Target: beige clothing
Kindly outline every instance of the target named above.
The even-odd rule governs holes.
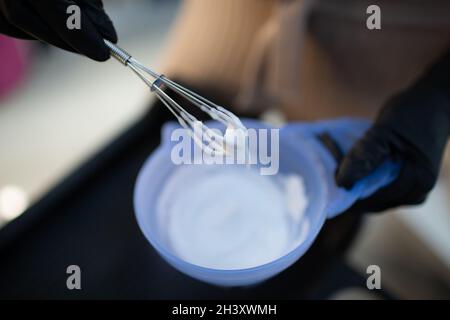
[[[443,0],[380,0],[382,29],[371,31],[366,28],[366,7],[373,2],[364,0],[314,0],[294,1],[258,0],[187,0],[184,4],[169,44],[163,69],[168,73],[197,85],[213,85],[237,99],[235,107],[246,109],[277,107],[284,111],[289,119],[313,119],[346,115],[361,116],[372,116],[389,96],[413,82],[433,60],[449,47],[450,31],[450,2]]]

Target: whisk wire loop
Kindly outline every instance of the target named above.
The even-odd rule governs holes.
[[[176,118],[182,127],[186,129],[193,140],[206,152],[213,154],[226,154],[227,142],[223,135],[217,133],[217,131],[210,129],[200,121],[199,121],[182,106],[173,99],[162,87],[164,86],[207,114],[213,119],[220,122],[225,125],[227,129],[238,129],[246,131],[240,120],[233,113],[175,82],[145,66],[141,63],[132,57],[129,53],[107,40],[104,40],[105,44],[110,48],[111,55],[124,65],[129,67],[151,90]]]

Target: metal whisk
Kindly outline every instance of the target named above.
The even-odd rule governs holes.
[[[187,130],[193,140],[201,147],[203,151],[214,155],[225,154],[230,143],[229,139],[225,136],[218,134],[217,130],[212,130],[198,120],[167,94],[161,87],[163,85],[172,91],[176,93],[206,113],[213,119],[218,121],[225,125],[227,129],[227,134],[230,130],[242,130],[246,133],[246,129],[237,116],[224,108],[215,104],[207,99],[187,89],[162,75],[157,73],[143,65],[124,50],[107,40],[103,40],[109,48],[112,56],[124,65],[132,69],[142,81],[144,81],[156,95],[161,102],[174,114],[181,126]]]

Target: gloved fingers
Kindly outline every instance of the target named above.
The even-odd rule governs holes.
[[[103,9],[103,5],[102,1],[98,0],[81,0],[80,5],[82,9],[90,19],[95,25],[104,38],[116,44],[118,39],[117,34],[112,21]]]
[[[432,176],[422,170],[420,170],[415,162],[413,160],[404,163],[397,179],[386,187],[382,188],[369,197],[358,201],[347,211],[351,212],[360,213],[385,211],[387,209],[397,207],[403,205],[416,205],[424,202],[428,193],[432,188],[435,182]]]
[[[41,40],[68,51],[77,52],[50,29],[50,28],[38,15],[34,10],[23,1],[18,0],[16,1],[2,1],[2,9],[8,22],[13,26],[20,30],[34,39]]]
[[[389,132],[384,128],[374,126],[368,130],[366,134],[358,141],[355,144],[341,162],[336,173],[336,181],[338,185],[346,188],[350,188],[359,180],[365,177],[375,170],[390,154]]]
[[[15,26],[9,22],[5,16],[3,15],[1,11],[0,12],[0,33],[16,38],[24,39],[29,40],[35,39],[32,35],[28,34]]]
[[[69,0],[49,1],[51,0],[35,1],[32,0],[28,2],[34,9],[48,24],[51,27],[52,31],[78,52],[91,58],[98,61],[104,61],[108,59],[110,55],[108,47],[104,44],[102,35],[97,29],[95,25],[84,11],[80,10],[81,29],[69,29],[67,26],[67,18],[69,17],[66,11],[69,5],[77,4],[73,1]]]

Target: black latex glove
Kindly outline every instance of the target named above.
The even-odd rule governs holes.
[[[110,55],[108,49],[103,42],[103,38],[117,43],[117,36],[115,30],[111,21],[104,11],[101,0],[0,0],[0,32],[13,37],[25,39],[35,39],[43,41],[63,49],[82,54],[98,61],[104,61],[108,59]],[[69,5],[78,5],[81,10],[81,29],[68,29],[66,23],[70,15],[66,12]]]
[[[436,182],[440,168],[444,151],[450,132],[450,54],[447,54],[433,67],[413,86],[389,100],[379,114],[375,122],[362,139],[357,142],[348,154],[344,158],[337,171],[336,178],[338,185],[349,188],[357,181],[370,173],[384,160],[389,158],[403,162],[403,167],[397,180],[368,198],[357,202],[349,211],[356,212],[376,212],[402,205],[409,205],[422,203]]]

